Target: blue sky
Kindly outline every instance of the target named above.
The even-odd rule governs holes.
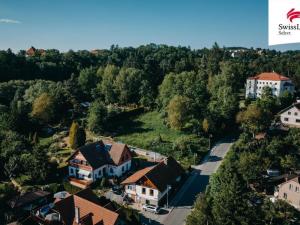
[[[267,0],[177,0],[55,0],[0,0],[0,49],[11,48],[15,51],[33,46],[40,48],[56,48],[63,51],[70,50],[108,48],[113,44],[117,44],[122,47],[129,46],[137,46],[150,43],[187,46],[194,48],[211,47],[215,41],[221,46],[239,46],[268,48],[267,38]],[[275,47],[280,50],[300,49],[300,44],[295,44]]]

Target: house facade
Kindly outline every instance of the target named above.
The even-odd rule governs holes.
[[[300,101],[297,101],[297,102],[288,107],[280,112],[279,111],[280,121],[283,125],[290,127],[300,127]]]
[[[77,186],[75,180],[78,184],[83,183],[83,187],[87,186],[91,183],[105,176],[112,177],[119,177],[123,175],[131,169],[131,163],[132,155],[130,150],[127,145],[119,143],[104,143],[103,141],[99,141],[78,148],[68,160],[69,167],[68,165],[69,176],[71,183]]]
[[[278,186],[278,190],[279,191],[275,192],[275,197],[276,197],[287,202],[294,207],[299,210],[300,208],[300,177],[298,176],[294,178],[286,181]]]
[[[163,200],[166,199],[168,192],[178,184],[182,178],[184,171],[182,167],[171,157],[166,158],[166,159],[154,166],[148,167],[138,171],[128,178],[121,183],[124,185],[126,195],[130,198],[136,203],[143,204],[149,204],[157,206],[162,204]]]
[[[294,92],[294,86],[292,82],[289,78],[273,72],[274,73],[262,73],[256,76],[248,78],[246,84],[246,98],[260,98],[262,94],[263,89],[266,87],[270,87],[272,90],[273,95],[278,97],[286,91],[292,93]]]

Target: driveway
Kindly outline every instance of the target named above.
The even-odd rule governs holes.
[[[229,150],[234,141],[233,139],[229,138],[221,141],[215,145],[209,153],[204,159],[200,165],[193,166],[194,170],[192,174],[178,193],[172,201],[171,204],[173,208],[170,213],[166,216],[161,224],[170,225],[181,225],[185,224],[185,218],[190,214],[192,207],[197,195],[201,192],[204,192],[209,182],[209,176],[216,172],[226,154]]]
[[[209,176],[217,170],[221,163],[223,159],[229,150],[234,141],[233,139],[229,138],[228,139],[224,139],[215,145],[208,154],[199,165],[192,166],[194,169],[192,173],[185,183],[181,188],[176,195],[171,201],[168,209],[162,209],[161,213],[157,215],[149,212],[145,212],[141,211],[141,220],[142,224],[161,225],[185,225],[185,218],[191,213],[192,207],[197,195],[201,192],[204,192],[209,182]],[[122,202],[122,197],[114,194],[110,191],[106,193],[106,197],[121,204]]]

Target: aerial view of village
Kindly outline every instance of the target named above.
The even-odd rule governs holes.
[[[296,1],[294,8],[283,7],[282,24],[268,18],[268,3],[275,5],[278,0],[179,1],[98,0],[76,1],[65,0],[37,1],[0,0],[0,225],[229,225],[300,225],[300,44],[295,44],[296,28],[300,22],[300,4]],[[272,22],[276,24],[274,34],[275,40],[271,37]],[[285,45],[272,46],[274,42]]]

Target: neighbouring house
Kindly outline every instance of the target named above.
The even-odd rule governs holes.
[[[26,53],[27,56],[34,56],[38,53],[42,55],[45,54],[45,50],[43,49],[37,49],[32,46],[32,47],[27,50]]]
[[[300,101],[298,100],[297,102],[279,112],[280,120],[280,121],[284,126],[293,127],[300,127]]]
[[[105,176],[112,177],[120,177],[132,168],[131,167],[132,154],[127,145],[121,143],[111,142],[107,142],[99,141],[94,143],[88,144],[77,149],[71,156],[68,160],[69,167],[68,168],[70,183],[79,187],[84,188],[93,182]]]
[[[299,210],[300,208],[300,176],[297,176],[293,178],[286,181],[282,183],[277,186],[277,192],[274,193],[274,196],[278,199],[284,200],[285,201]]]
[[[182,178],[184,174],[184,170],[178,162],[172,157],[168,157],[159,163],[151,167],[147,167],[138,171],[123,181],[121,184],[125,186],[125,194],[135,202],[142,204],[161,205],[163,201],[167,198],[168,193],[172,188],[176,187]]]
[[[15,197],[7,202],[8,205],[13,209],[17,211],[23,210],[28,211],[29,211],[44,204],[48,201],[50,194],[49,192],[40,190],[38,190],[36,191],[28,192]]]
[[[294,92],[294,86],[292,82],[289,78],[274,72],[270,73],[262,73],[256,76],[248,78],[246,84],[246,98],[260,98],[264,87],[270,87],[272,90],[273,95],[278,97],[279,96],[286,91],[292,93]]]
[[[124,224],[119,215],[114,209],[114,211],[105,206],[103,206],[97,196],[89,188],[81,191],[73,195],[66,195],[66,197],[62,199],[58,199],[52,204],[46,205],[36,210],[32,216],[34,220],[40,224],[55,225],[77,225],[81,224],[98,225],[119,225]]]

